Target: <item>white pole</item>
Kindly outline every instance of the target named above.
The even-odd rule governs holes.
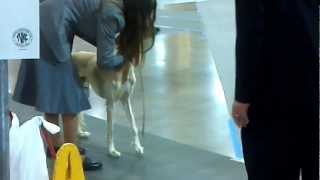
[[[7,60],[0,60],[0,180],[10,180],[10,176],[9,157],[9,121],[8,117],[9,113],[8,106],[8,64]]]

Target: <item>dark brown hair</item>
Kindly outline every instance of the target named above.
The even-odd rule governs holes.
[[[124,10],[125,26],[123,30],[120,34],[118,41],[119,45],[119,52],[123,55],[125,59],[130,61],[136,66],[141,64],[142,58],[145,52],[152,48],[155,36],[155,29],[154,25],[156,17],[156,11],[157,5],[156,0],[123,0],[124,6]],[[151,39],[152,43],[146,48],[144,42],[147,39]]]

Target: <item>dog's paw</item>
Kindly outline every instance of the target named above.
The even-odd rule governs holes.
[[[141,146],[139,147],[135,147],[135,152],[136,150],[137,155],[142,156],[143,156],[144,152],[144,148]]]
[[[120,158],[121,157],[121,153],[118,151],[114,149],[115,150],[109,150],[109,151],[108,155],[113,158]]]
[[[78,137],[82,139],[86,139],[90,137],[91,133],[86,131],[82,132],[78,132]]]

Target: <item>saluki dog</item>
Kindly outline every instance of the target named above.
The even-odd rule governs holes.
[[[97,65],[97,57],[95,53],[89,52],[76,52],[72,54],[72,58],[73,62],[77,68],[80,78],[83,82],[84,86],[90,86],[97,95],[101,97],[106,100],[107,120],[107,136],[108,154],[114,157],[120,157],[121,154],[115,147],[113,139],[113,119],[112,114],[114,107],[115,103],[120,101],[123,107],[127,117],[130,121],[132,130],[134,136],[133,143],[135,150],[138,155],[143,155],[144,149],[141,144],[138,130],[132,108],[130,98],[133,93],[136,81],[134,66],[129,62],[125,62],[122,72],[122,76],[121,80],[115,80],[116,75],[115,71],[108,71],[100,69]],[[79,127],[79,136],[87,136],[90,134],[85,131],[83,117],[82,112],[78,116],[80,120]]]

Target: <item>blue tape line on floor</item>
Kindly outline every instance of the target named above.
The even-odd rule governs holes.
[[[237,124],[235,124],[233,119],[232,118],[229,122],[229,126],[231,138],[235,154],[236,159],[243,159],[243,154],[241,140],[238,127],[235,125]]]

